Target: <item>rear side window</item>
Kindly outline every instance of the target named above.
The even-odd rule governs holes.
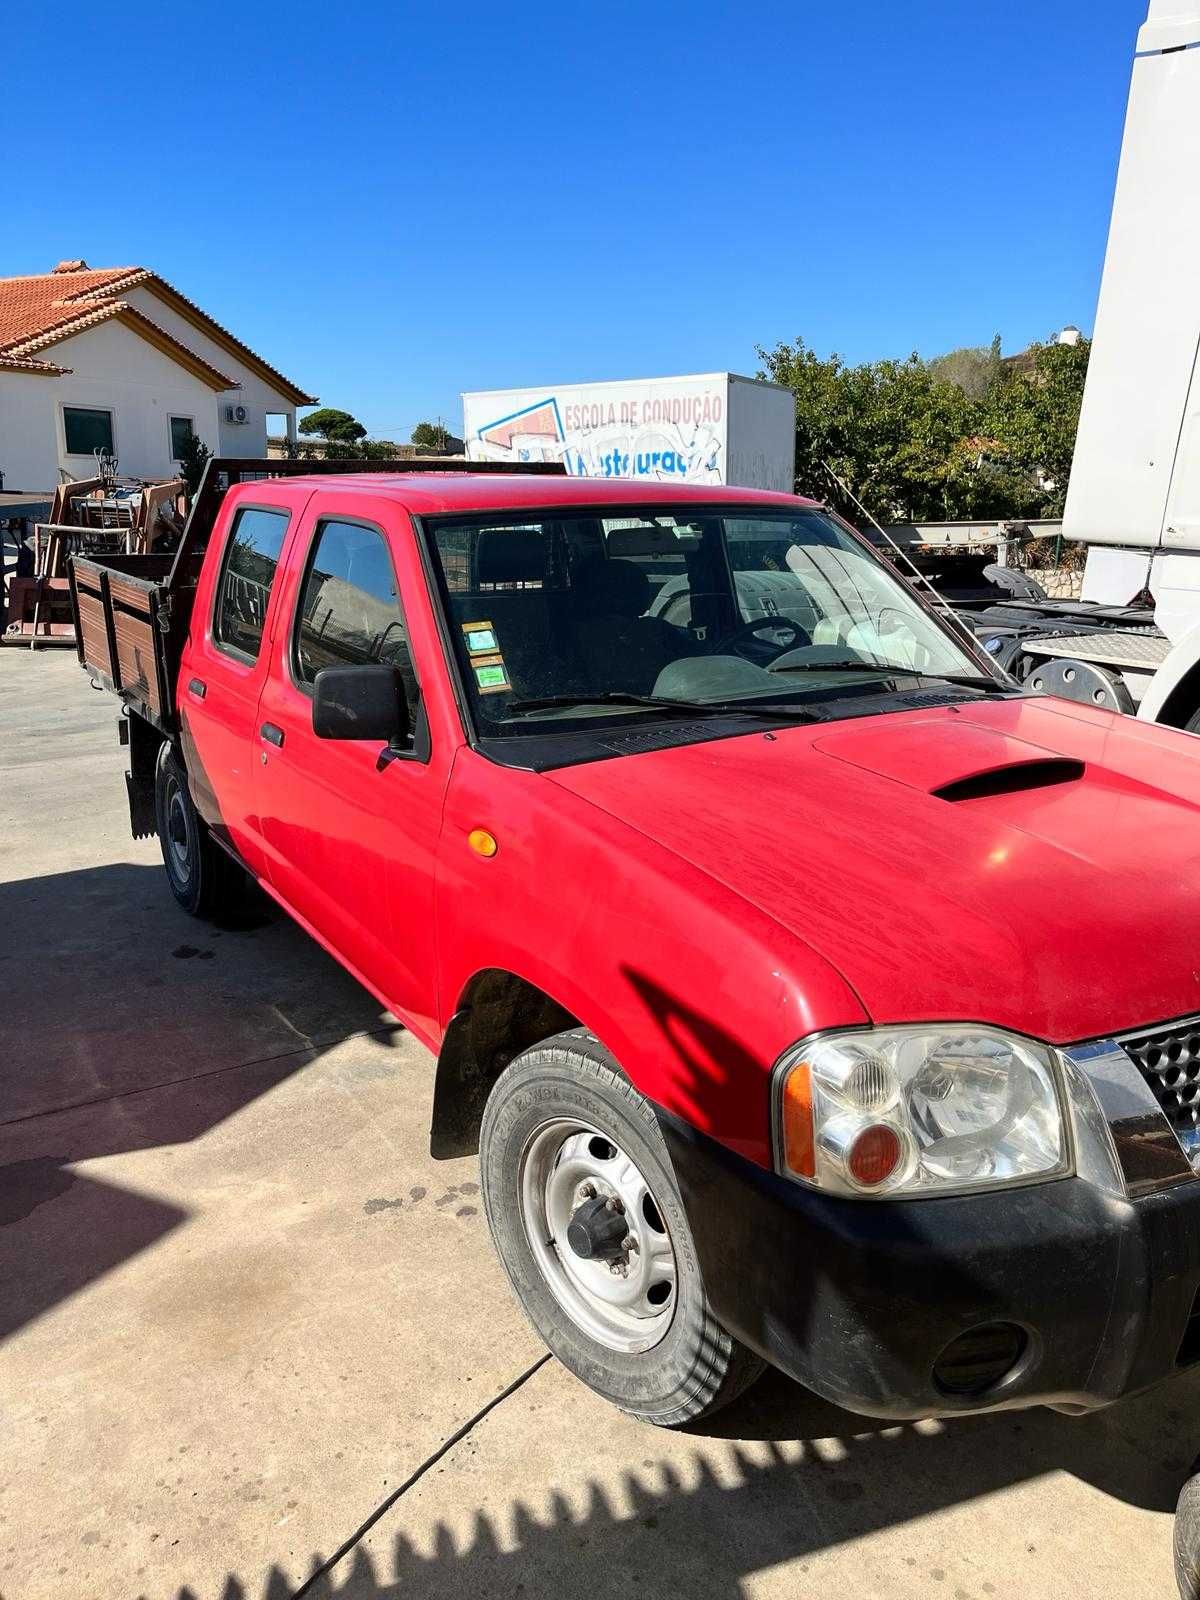
[[[287,512],[247,507],[236,514],[225,555],[214,614],[214,637],[220,645],[253,661],[258,658],[269,599],[288,522]]]
[[[308,687],[322,667],[385,664],[400,668],[411,713],[416,716],[416,684],[411,661],[406,623],[387,542],[376,528],[332,519],[318,525],[298,607],[294,663],[298,683]]]

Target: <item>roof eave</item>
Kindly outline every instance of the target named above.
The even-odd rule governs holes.
[[[32,357],[22,357],[0,354],[0,370],[39,376],[56,377],[70,374],[73,369],[52,363],[39,361]]]
[[[159,298],[179,315],[239,359],[294,406],[317,405],[317,398],[307,394],[218,323],[193,302],[156,274],[148,273],[138,283]]]
[[[83,333],[105,321],[119,319],[141,337],[217,392],[235,390],[241,387],[238,381],[218,371],[201,357],[126,302],[111,300],[82,309],[79,316],[9,348],[5,353],[10,356],[23,356]]]

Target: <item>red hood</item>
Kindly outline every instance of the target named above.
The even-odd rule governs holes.
[[[841,972],[875,1021],[985,1020],[1061,1043],[1200,1011],[1200,739],[1050,698],[991,701],[713,741],[560,770],[553,779],[704,870],[816,949]]]

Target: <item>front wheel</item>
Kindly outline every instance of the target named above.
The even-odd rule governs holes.
[[[1193,1464],[1191,1472],[1180,1493],[1175,1514],[1173,1534],[1173,1551],[1175,1576],[1181,1600],[1200,1600],[1200,1459]]]
[[[516,1057],[497,1081],[485,1109],[480,1139],[482,1192],[491,1235],[522,1307],[558,1359],[597,1393],[643,1420],[670,1427],[692,1422],[719,1409],[755,1381],[765,1364],[720,1326],[709,1306],[685,1213],[654,1112],[591,1033],[579,1028],[556,1036]]]

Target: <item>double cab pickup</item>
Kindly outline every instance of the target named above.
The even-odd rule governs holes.
[[[1200,1359],[1200,740],[1088,706],[1023,692],[949,612],[923,599],[827,508],[778,493],[449,468],[337,473],[307,463],[212,463],[177,552],[75,561],[72,580],[83,664],[123,697],[133,832],[158,835],[171,893],[194,916],[228,916],[252,879],[434,1052],[430,1122],[435,1155],[479,1154],[487,1222],[517,1298],[551,1350],[588,1385],[628,1412],[666,1426],[691,1422],[729,1401],[770,1363],[843,1407],[893,1419],[1002,1407],[1096,1408]]]

